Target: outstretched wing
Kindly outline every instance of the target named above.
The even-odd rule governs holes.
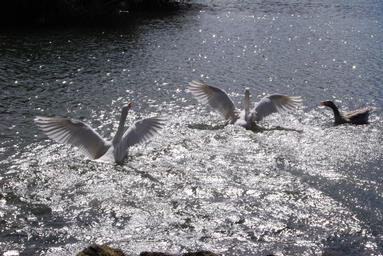
[[[343,115],[347,118],[348,118],[361,115],[368,115],[373,109],[369,107],[366,107],[352,111],[343,113]]]
[[[122,140],[120,144],[121,148],[125,149],[125,150],[129,147],[147,140],[159,132],[159,130],[163,127],[165,120],[160,118],[152,117],[154,118],[148,118],[140,120],[134,123],[124,134]]]
[[[235,120],[236,110],[233,102],[227,94],[226,92],[216,87],[207,85],[196,81],[191,81],[189,85],[188,89],[198,101],[205,104],[209,104],[212,108],[220,113],[226,120],[230,119]]]
[[[33,120],[39,128],[50,138],[54,140],[59,143],[69,144],[77,147],[87,156],[92,159],[96,159],[100,157],[107,151],[108,147],[107,142],[94,130],[89,126],[81,121],[72,119],[57,117],[44,117],[38,116]]]
[[[273,113],[286,111],[288,110],[292,110],[296,108],[300,105],[301,105],[302,101],[300,96],[289,96],[276,94],[272,94],[261,99],[255,106],[251,112],[253,121],[259,121],[263,119],[265,117]]]

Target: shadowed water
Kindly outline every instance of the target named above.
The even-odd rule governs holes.
[[[382,2],[373,0],[363,1],[227,1],[204,1],[200,6],[174,15],[144,18],[126,27],[97,29],[72,29],[29,31],[3,31],[0,35],[0,153],[0,253],[17,249],[22,255],[72,255],[92,243],[108,243],[134,255],[144,250],[176,252],[200,249],[210,250],[228,255],[383,255],[383,237],[382,114],[383,98],[382,81],[383,51]],[[87,160],[74,148],[57,144],[45,137],[32,122],[35,115],[75,117],[87,122],[102,135],[111,138],[117,128],[121,105],[133,100],[134,106],[128,117],[128,125],[142,117],[162,115],[169,119],[160,135],[148,142],[131,148],[128,161],[123,165],[104,164]],[[261,130],[254,132],[227,124],[208,107],[199,105],[186,90],[187,82],[198,79],[225,89],[240,108],[244,87],[249,87],[255,101],[266,94],[275,92],[303,96],[304,106],[292,114],[271,116],[260,123]],[[332,99],[346,111],[366,105],[376,107],[370,118],[370,125],[332,127],[332,112],[317,108],[320,100]]]

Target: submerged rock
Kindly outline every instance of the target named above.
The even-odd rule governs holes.
[[[78,252],[77,256],[127,256],[121,250],[112,248],[106,245],[92,245],[90,246],[79,253]]]
[[[121,251],[122,250],[112,248],[106,245],[92,245],[85,249],[81,252],[76,255],[79,256],[129,256],[125,254]],[[192,252],[180,254],[173,254],[158,252],[142,252],[138,255],[140,256],[217,256],[219,255],[208,251],[198,251],[196,252]]]
[[[181,254],[172,254],[157,252],[143,252],[139,255],[142,256],[217,256],[219,255],[208,251],[198,251],[196,252],[192,252]]]
[[[217,256],[219,255],[208,251],[197,251],[199,252],[195,252],[182,254],[184,256]]]

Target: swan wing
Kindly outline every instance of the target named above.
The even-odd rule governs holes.
[[[88,125],[79,120],[57,117],[44,117],[38,116],[33,120],[36,124],[49,138],[54,140],[59,143],[68,144],[78,147],[85,155],[92,159],[96,159],[100,157],[107,151],[108,147],[107,142],[94,130]]]
[[[209,104],[212,108],[220,113],[226,120],[230,119],[234,120],[236,115],[236,109],[233,102],[224,90],[220,89],[216,87],[201,83],[196,81],[191,81],[189,85],[188,89],[198,101],[204,104]]]
[[[301,96],[291,96],[276,94],[272,94],[261,99],[255,106],[251,112],[252,117],[253,121],[260,121],[265,117],[273,113],[282,112],[294,109],[301,105],[302,101]]]
[[[126,150],[127,148],[136,144],[141,143],[147,140],[159,132],[159,130],[163,127],[165,120],[161,118],[154,117],[152,118],[148,118],[137,121],[124,133],[122,140],[120,145]]]

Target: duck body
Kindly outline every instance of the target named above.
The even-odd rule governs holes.
[[[368,107],[363,108],[348,112],[340,112],[337,106],[331,101],[322,101],[319,105],[328,107],[332,109],[334,114],[334,125],[339,125],[348,123],[351,124],[359,125],[368,124],[369,114],[370,113],[372,109]]]

